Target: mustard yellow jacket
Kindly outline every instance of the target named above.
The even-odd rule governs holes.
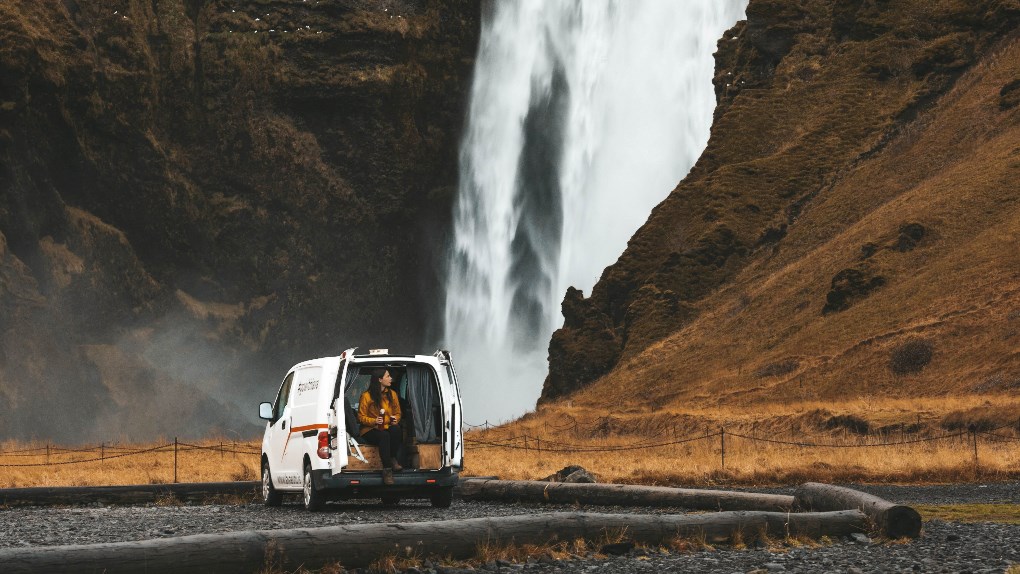
[[[358,413],[358,419],[361,426],[360,434],[363,435],[377,427],[375,420],[380,414],[380,406],[374,402],[369,392],[365,391],[360,398]],[[384,422],[381,429],[385,430],[390,427],[390,416],[395,416],[399,424],[402,418],[398,395],[391,389],[382,389],[381,396],[381,408],[385,409]]]

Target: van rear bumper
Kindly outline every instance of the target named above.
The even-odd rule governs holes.
[[[371,471],[343,472],[332,476],[330,469],[315,470],[314,484],[318,490],[328,491],[341,497],[378,496],[380,493],[406,495],[414,494],[425,497],[436,490],[457,485],[460,475],[449,468],[431,471],[407,470],[393,473],[394,485],[383,485],[381,471]]]

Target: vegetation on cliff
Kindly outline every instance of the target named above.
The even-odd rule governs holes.
[[[631,404],[651,408],[725,404],[734,405],[925,395],[1014,392],[1020,385],[1020,267],[1017,175],[1020,111],[1016,104],[1020,73],[1020,3],[1008,0],[926,2],[751,0],[747,18],[719,41],[715,82],[718,102],[711,140],[693,171],[652,214],[617,263],[607,268],[588,299],[571,290],[564,301],[565,326],[553,336],[543,403],[568,395],[573,405]],[[630,386],[646,389],[641,393],[619,393]]]
[[[0,7],[0,405],[0,437],[109,438],[134,432],[201,435],[212,429],[243,429],[229,404],[268,399],[287,365],[310,356],[340,352],[342,346],[380,344],[417,349],[429,327],[423,308],[438,299],[438,232],[446,227],[456,179],[456,151],[478,31],[478,4],[467,0],[177,0],[57,1],[1,0]],[[61,415],[60,428],[39,427],[41,413]]]

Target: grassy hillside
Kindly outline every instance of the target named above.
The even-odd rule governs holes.
[[[543,394],[546,411],[564,407],[563,396],[575,406],[650,409],[722,408],[753,413],[797,412],[795,405],[849,405],[903,398],[932,398],[922,409],[946,417],[955,407],[938,405],[941,397],[988,393],[989,415],[1001,423],[1018,422],[1015,406],[996,409],[997,397],[1014,397],[1020,388],[1020,112],[1020,42],[1015,32],[1020,10],[1018,2],[787,2],[751,0],[747,18],[720,42],[716,83],[719,103],[709,147],[693,171],[655,211],[616,264],[607,269],[588,300],[569,292],[564,303],[566,326],[555,335],[550,350],[551,372]],[[597,365],[582,367],[584,355],[594,355]]]

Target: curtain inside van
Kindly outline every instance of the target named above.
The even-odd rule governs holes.
[[[414,414],[414,430],[416,439],[420,443],[429,443],[438,441],[434,421],[435,417],[434,409],[438,407],[438,392],[430,369],[424,366],[408,365],[407,369],[408,387],[408,399],[411,404]]]

